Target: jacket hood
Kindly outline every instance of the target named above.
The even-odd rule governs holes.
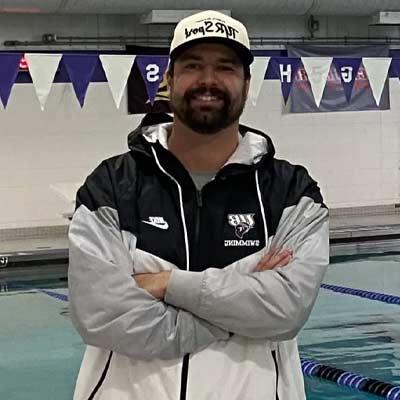
[[[173,121],[173,117],[165,113],[151,113],[145,115],[136,129],[131,132],[128,136],[128,145],[130,150],[134,151],[138,151],[152,157],[152,154],[150,145],[159,141],[163,147],[167,149],[166,136],[167,129]],[[257,164],[262,159],[266,157],[271,158],[275,155],[275,149],[272,141],[270,137],[264,133],[256,129],[240,124],[239,127],[240,139],[238,148],[229,160],[229,164],[233,163],[246,164]]]

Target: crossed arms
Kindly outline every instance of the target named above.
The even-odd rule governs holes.
[[[262,258],[261,254],[248,256],[222,269],[209,268],[201,272],[183,271],[164,260],[153,271],[170,268],[171,272],[152,275],[131,275],[135,271],[149,271],[147,261],[137,255],[141,252],[136,247],[136,238],[131,232],[121,231],[119,216],[115,206],[111,181],[107,181],[108,170],[103,163],[79,191],[76,210],[69,229],[69,268],[68,272],[70,313],[73,324],[87,344],[110,350],[137,359],[174,359],[186,354],[200,351],[216,341],[229,340],[231,332],[250,338],[263,338],[276,341],[294,338],[307,319],[316,298],[321,281],[329,260],[328,212],[322,205],[313,200],[315,192],[320,193],[315,183],[302,184],[303,196],[295,204],[284,209],[274,236],[268,243],[269,247],[294,250],[291,256],[281,254],[281,259]],[[157,257],[150,255],[150,261],[154,261]]]
[[[136,238],[127,232],[120,232],[117,210],[107,207],[102,207],[93,212],[82,204],[76,211],[69,230],[70,250],[69,281],[71,318],[85,343],[110,350],[138,359],[174,359],[186,354],[199,351],[219,340],[228,340],[231,332],[252,338],[263,338],[271,340],[285,340],[295,337],[308,317],[316,297],[328,260],[328,229],[327,212],[308,198],[286,212],[273,240],[275,248],[293,249],[293,256],[281,255],[283,259],[261,259],[258,267],[253,257],[251,266],[246,258],[221,270],[209,268],[202,272],[183,271],[175,268],[171,272],[153,275],[137,275],[132,279],[133,266],[136,270],[142,270],[134,259]]]
[[[171,271],[164,271],[156,273],[144,273],[134,274],[133,276],[138,286],[146,291],[159,300],[164,300],[171,274]],[[254,268],[254,272],[260,272],[274,269],[276,267],[282,267],[288,264],[293,255],[293,251],[290,249],[272,249],[262,257]]]

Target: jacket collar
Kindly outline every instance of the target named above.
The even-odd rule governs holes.
[[[258,164],[264,157],[273,158],[275,151],[271,138],[262,132],[240,124],[239,129],[239,145],[235,151],[224,166],[231,164],[252,165]],[[159,143],[164,149],[168,150],[167,140],[168,136],[168,131],[172,123],[172,118],[167,114],[147,114],[143,119],[141,123],[128,137],[128,144],[131,150],[136,150],[145,151],[146,146],[145,143],[152,145]],[[150,148],[147,154],[151,154]]]

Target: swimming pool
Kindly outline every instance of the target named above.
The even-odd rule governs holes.
[[[357,258],[347,257],[340,260],[332,260],[324,280],[324,284],[309,320],[299,336],[301,358],[315,360],[322,364],[330,366],[395,385],[400,385],[400,304],[392,304],[384,301],[391,301],[400,295],[400,256],[395,254]],[[344,388],[331,388],[332,383],[322,384],[319,379],[306,379],[309,400],[320,399],[369,399],[377,397]],[[359,290],[346,290],[349,294],[342,294],[331,289],[344,288]],[[383,294],[392,295],[384,298]],[[368,297],[377,298],[374,301]],[[375,292],[383,295],[379,296]]]
[[[299,337],[300,350],[302,359],[317,362],[321,364],[400,386],[400,305],[387,303],[391,298],[380,296],[376,301],[362,296],[367,292],[376,292],[400,297],[400,255],[390,254],[356,259],[350,258],[332,260],[322,288],[311,317]],[[82,341],[73,329],[68,317],[66,280],[54,279],[42,281],[33,278],[19,282],[14,279],[0,279],[0,398],[10,400],[70,400],[84,349]],[[354,400],[378,399],[378,397],[314,377],[305,377],[308,400]],[[343,294],[332,289],[343,287],[360,290]]]

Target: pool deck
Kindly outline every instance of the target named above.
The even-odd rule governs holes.
[[[340,256],[389,252],[400,252],[400,213],[392,213],[390,214],[355,216],[332,216],[330,220],[330,242],[331,240],[330,252],[331,256]]]
[[[384,236],[400,234],[400,214],[388,214],[384,215],[356,216],[332,216],[330,219],[330,235],[331,239],[347,238],[352,237],[379,236]]]
[[[339,255],[356,254],[361,252],[368,253],[387,251],[400,251],[400,213],[391,213],[393,214],[354,216],[330,216],[330,225],[331,255]],[[27,238],[12,240],[2,240],[0,244],[0,257],[17,258],[24,261],[33,259],[54,258],[68,258],[68,242],[66,234],[34,239]]]

